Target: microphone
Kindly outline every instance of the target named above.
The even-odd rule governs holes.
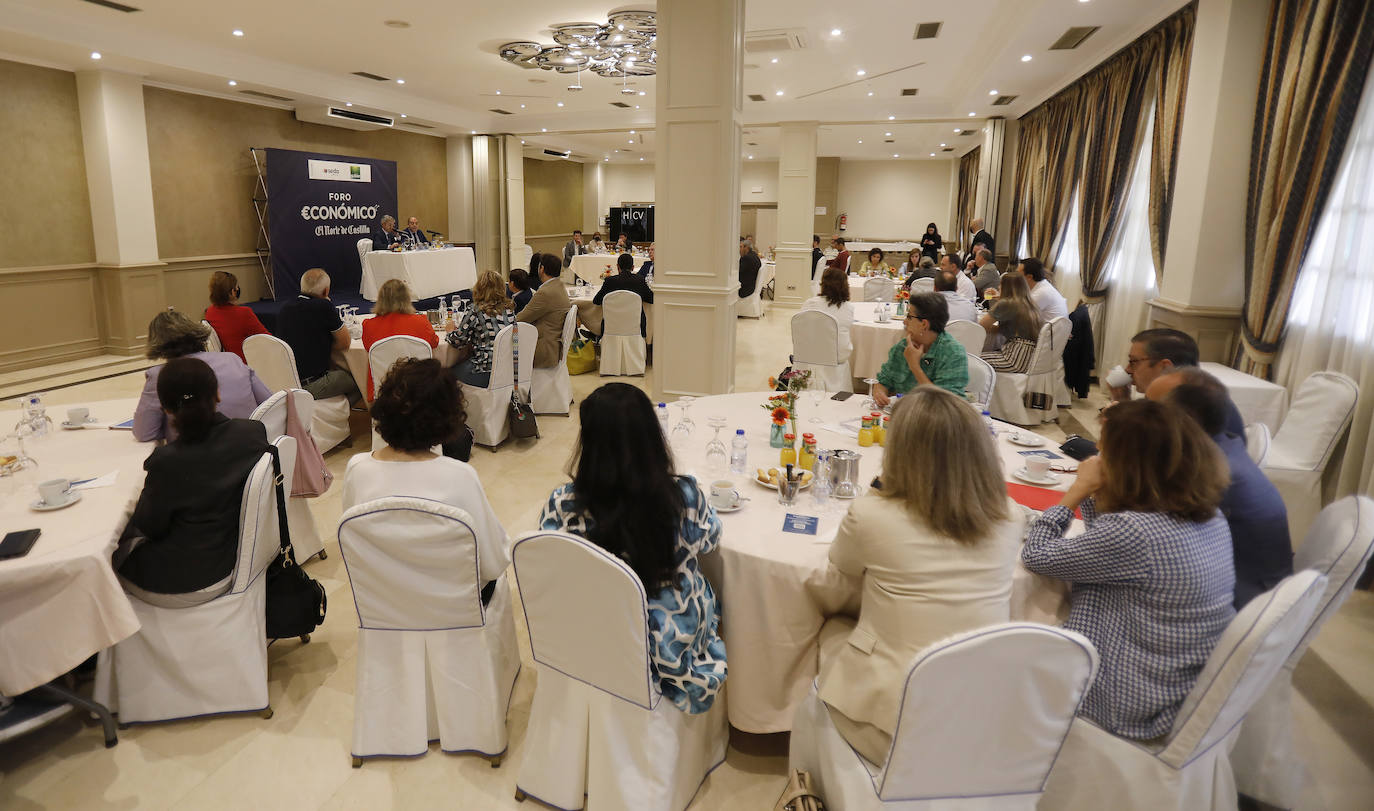
[[[439,232],[432,230],[428,230],[425,232],[432,236],[442,236],[441,232]]]

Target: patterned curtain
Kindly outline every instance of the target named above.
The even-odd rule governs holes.
[[[1273,0],[1268,25],[1266,54],[1260,80],[1252,144],[1250,186],[1246,215],[1245,284],[1241,354],[1237,368],[1267,379],[1281,343],[1296,279],[1341,161],[1374,52],[1374,4],[1367,0]]]
[[[1066,233],[1073,196],[1078,181],[1080,145],[1084,134],[1080,112],[1082,85],[1077,83],[1048,101],[1029,115],[1043,118],[1043,162],[1029,178],[1026,224],[1028,229],[1027,249],[1030,255],[1041,259],[1047,270],[1053,270],[1050,264],[1058,254]]]
[[[1149,200],[1149,221],[1151,246],[1157,283],[1161,281],[1167,244],[1169,222],[1176,171],[1178,142],[1180,138],[1196,15],[1194,5],[1190,5],[1163,22],[1150,33],[1158,40],[1154,61],[1155,117],[1152,137]]]
[[[1010,266],[1014,268],[1018,261],[1025,258],[1018,253],[1021,232],[1027,230],[1030,204],[1031,178],[1037,176],[1043,167],[1046,123],[1044,116],[1028,116],[1019,120],[1019,133],[1017,143],[1017,156],[1013,181],[1013,193],[1009,239]]]
[[[955,227],[948,232],[952,235],[958,235],[962,252],[966,254],[967,250],[964,241],[969,233],[969,223],[974,217],[977,178],[979,170],[981,147],[976,147],[960,159],[958,173],[958,186]]]

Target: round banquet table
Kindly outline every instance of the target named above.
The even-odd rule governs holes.
[[[38,528],[42,534],[26,556],[0,562],[0,693],[13,696],[39,686],[76,667],[91,655],[132,635],[141,626],[111,567],[111,555],[135,504],[143,482],[142,464],[155,445],[135,441],[130,430],[108,430],[108,425],[131,419],[137,399],[124,399],[87,403],[96,426],[68,432],[55,425],[64,419],[65,406],[48,409],[56,428],[47,436],[25,442],[25,451],[39,463],[37,477],[18,487],[1,480],[0,512],[6,516],[5,531]],[[81,490],[82,501],[64,509],[41,513],[27,507],[37,496],[33,482],[57,478],[79,480],[102,476],[115,471],[114,485]],[[0,425],[12,426],[21,418],[18,409],[0,411]]]
[[[581,325],[600,336],[603,326],[603,310],[601,305],[594,304],[593,300],[602,287],[599,281],[594,285],[568,286],[569,297],[578,311],[578,318]],[[645,336],[647,345],[653,345],[654,304],[645,304]]]
[[[873,378],[886,360],[890,349],[904,337],[904,328],[902,319],[895,317],[885,323],[879,323],[874,315],[880,303],[853,301],[855,317],[850,329],[851,354],[850,361],[851,374],[858,379]]]
[[[838,572],[828,562],[829,546],[850,502],[832,498],[827,506],[819,509],[805,489],[792,507],[779,506],[775,492],[752,481],[754,470],[777,466],[779,452],[768,445],[768,419],[761,406],[768,393],[745,393],[702,398],[691,403],[690,410],[696,429],[689,443],[673,447],[680,471],[694,474],[707,492],[713,479],[704,470],[704,447],[714,433],[707,423],[710,416],[725,416],[728,426],[720,432],[727,445],[737,428],[744,428],[749,444],[748,475],[725,474],[748,500],[738,512],[720,514],[724,532],[719,550],[702,558],[702,567],[719,596],[728,660],[728,714],[731,725],[743,731],[762,734],[790,730],[795,705],[808,694],[818,671],[818,639],[825,618],[840,613],[858,616],[861,581]],[[858,394],[843,403],[824,398],[814,412],[808,396],[802,395],[799,431],[815,433],[820,448],[860,450],[860,481],[866,486],[881,471],[882,447],[861,448],[842,422],[860,418],[865,398]],[[1012,619],[1056,624],[1067,616],[1068,584],[1029,573],[1018,564],[1012,586]],[[1006,476],[1021,464],[1020,450],[1001,433],[1023,430],[1002,422],[997,440]],[[819,518],[815,536],[782,531],[787,513]],[[1058,473],[1058,490],[1065,490],[1073,477]],[[808,421],[815,415],[824,421],[818,424]],[[671,423],[676,426],[679,414],[673,412]],[[1065,458],[1055,464],[1074,464]]]
[[[576,278],[579,278],[591,285],[599,285],[603,276],[616,271],[619,254],[615,253],[597,253],[573,256],[570,268]],[[636,272],[647,259],[646,255],[632,255]]]
[[[335,365],[350,372],[361,393],[367,394],[368,356],[361,338],[354,338],[346,350],[336,351],[331,356]],[[457,350],[446,342],[442,328],[436,328],[435,332],[439,340],[438,346],[433,349],[433,355],[445,369],[453,366],[457,360]],[[373,318],[372,313],[360,317],[364,319]]]

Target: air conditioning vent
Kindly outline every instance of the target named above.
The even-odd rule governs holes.
[[[389,127],[394,124],[394,120],[389,117],[367,113],[359,112],[344,108],[330,107],[328,113],[329,117],[341,118],[359,122],[369,123]]]
[[[808,47],[805,29],[795,28],[793,29],[780,29],[750,32],[745,34],[744,49],[746,53],[770,53],[784,51],[802,50]]]
[[[748,98],[752,101],[757,102],[764,102],[766,98],[762,95],[758,94],[748,94]]]
[[[963,129],[958,135],[965,136],[970,136],[975,134],[979,130],[971,129]]]
[[[917,88],[906,88],[901,90],[901,96],[915,96],[919,93]]]
[[[618,101],[614,101],[609,103],[610,105],[618,108],[627,109],[632,105]]]
[[[84,1],[94,5],[126,13],[131,13],[141,11],[141,9],[108,0],[86,0]]]
[[[758,142],[746,142],[747,147],[748,146],[758,146]]]
[[[411,122],[408,121],[400,125],[401,126],[424,129],[434,129],[433,126],[424,124]]]
[[[384,82],[391,81],[389,78],[365,71],[355,71],[352,75],[370,79],[376,81]]]
[[[511,115],[514,114],[510,111],[498,108],[490,108],[489,111],[490,112],[502,115]]]
[[[942,152],[951,152],[955,151],[955,148],[946,147],[939,150]]]
[[[929,22],[918,24],[913,35],[913,39],[917,40],[937,38],[943,24],[942,22]]]
[[[561,151],[546,149],[542,149],[543,154],[560,158],[568,158],[572,153],[571,151]]]
[[[886,139],[885,138],[884,143],[890,144],[895,143],[895,139]]]
[[[250,89],[247,89],[238,91],[242,94],[282,102],[291,102],[295,100],[293,99],[278,95]]]
[[[1049,50],[1068,50],[1075,49],[1094,33],[1099,30],[1098,26],[1070,27],[1055,43],[1050,46]]]
[[[1010,104],[1016,100],[1019,96],[1009,95],[1001,95],[992,104],[995,106],[1004,106]]]
[[[362,131],[369,131],[394,127],[394,120],[386,116],[354,111],[346,108],[333,106],[323,107],[308,106],[296,108],[295,115],[298,120],[305,122]]]

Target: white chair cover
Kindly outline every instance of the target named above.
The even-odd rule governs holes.
[[[481,603],[477,547],[470,515],[463,510],[426,499],[388,497],[356,505],[342,515],[337,530],[359,620],[353,747],[353,758],[420,755],[427,751],[429,741],[437,738],[444,752],[474,752],[498,759],[507,747],[506,713],[520,663],[509,590],[502,578],[485,610]]]
[[[211,324],[207,320],[202,320],[200,324],[210,331],[205,343],[205,348],[207,352],[219,352],[223,351],[222,344],[216,332]]]
[[[893,741],[886,764],[880,767],[864,759],[841,736],[814,690],[798,707],[792,728],[788,768],[809,770],[829,809],[1034,809],[1082,699],[1095,677],[1099,656],[1090,642],[1075,632],[1029,623],[1007,623],[960,634],[931,645],[917,655],[907,678]]]
[[[934,292],[934,279],[929,277],[924,277],[914,280],[910,288],[910,292],[914,294],[922,292]]]
[[[683,811],[709,772],[724,760],[728,736],[723,693],[708,712],[692,716],[662,699],[648,655],[647,604],[642,584],[625,563],[584,540],[564,533],[526,533],[513,544],[512,559],[529,632],[532,656],[539,670],[517,785],[517,798],[527,795],[561,808],[641,809],[645,811]]]
[[[980,324],[960,319],[950,321],[946,324],[945,331],[961,344],[969,355],[979,356],[987,338],[987,332]]]
[[[272,335],[260,334],[245,338],[243,349],[247,364],[270,390],[277,391],[301,388],[293,351],[289,345]],[[320,452],[325,453],[351,435],[349,424],[350,405],[346,396],[339,395],[315,401],[310,422],[310,431]]]
[[[1118,737],[1081,718],[1074,721],[1064,747],[1051,772],[1042,803],[1045,808],[1125,811],[1162,809],[1236,809],[1236,786],[1228,755],[1236,739],[1242,719],[1266,689],[1295,648],[1313,616],[1325,589],[1326,577],[1314,571],[1303,571],[1284,579],[1276,588],[1255,598],[1238,613],[1222,635],[1179,712],[1171,732],[1162,742],[1149,743]]]
[[[379,390],[382,383],[393,364],[401,358],[415,358],[426,359],[434,356],[431,347],[425,342],[413,336],[403,335],[394,335],[376,342],[368,352],[368,363],[374,391]],[[378,450],[386,445],[377,432],[374,424],[372,431],[372,450]]]
[[[520,352],[519,368],[520,390],[525,397],[529,397],[533,366],[533,358],[537,341],[537,330],[532,324],[516,323],[502,328],[494,339],[492,371],[486,389],[461,383],[468,423],[474,434],[474,442],[494,449],[509,436],[508,418],[511,399],[514,389],[515,370],[513,360],[513,336],[518,328]]]
[[[371,238],[363,238],[358,240],[356,244],[360,260],[360,267],[366,268],[365,259],[367,253],[371,251],[373,242]]]
[[[996,382],[996,374],[990,364],[975,353],[967,353],[968,379],[966,393],[974,396],[974,401],[979,403],[988,404],[992,401]]]
[[[1063,376],[1063,351],[1071,335],[1071,324],[1068,318],[1060,317],[1043,324],[1027,373],[997,372],[993,397],[989,404],[991,416],[997,419],[1023,425],[1030,425],[1058,420],[1058,405],[1069,405],[1062,400]],[[1043,395],[1047,407],[1043,409],[1028,409],[1024,398],[1030,394]]]
[[[287,516],[292,545],[298,563],[302,565],[318,555],[322,560],[326,555],[323,542],[306,499],[290,495],[290,482],[287,486]],[[289,393],[293,400],[298,417],[309,431],[315,399],[303,388],[276,392],[254,410],[250,418],[263,422],[270,442],[286,435],[286,399]]]
[[[578,310],[575,306],[570,308],[565,319],[562,335],[563,351],[558,364],[551,368],[536,368],[532,369],[531,392],[531,404],[535,414],[569,414],[572,397],[571,377],[567,368],[568,353],[576,336]]]
[[[281,549],[271,456],[264,453],[247,480],[241,504],[238,557],[229,592],[195,607],[173,609],[154,606],[128,595],[141,626],[139,632],[99,654],[94,698],[119,714],[121,723],[155,722],[238,712],[260,712],[270,715],[267,681],[267,647],[265,610],[266,578],[262,575]],[[289,481],[294,470],[295,440],[287,436],[276,439],[283,475]]]
[[[852,378],[848,357],[842,354],[839,344],[839,328],[837,319],[829,313],[816,310],[808,310],[793,315],[790,321],[792,340],[792,362],[795,369],[811,371],[813,379],[829,392],[852,391]]]
[[[1264,472],[1280,492],[1288,512],[1290,536],[1296,543],[1303,538],[1323,503],[1322,480],[1327,464],[1350,425],[1358,398],[1358,387],[1352,379],[1338,372],[1323,371],[1313,373],[1300,385],[1281,424],[1273,437],[1268,456],[1263,465]]]
[[[1271,444],[1271,435],[1267,424],[1256,422],[1244,426],[1247,454],[1256,465],[1263,465],[1267,457]]]
[[[761,318],[769,306],[769,302],[762,297],[762,291],[766,283],[765,276],[766,266],[761,266],[756,276],[754,288],[749,295],[738,300],[736,312],[738,317]]]
[[[882,302],[891,301],[893,297],[894,284],[893,280],[883,277],[875,277],[865,280],[863,287],[864,302]]]
[[[646,366],[647,345],[640,331],[640,319],[644,304],[637,293],[626,290],[619,290],[607,294],[603,300],[603,334],[600,341],[601,355],[599,372],[602,376],[615,375],[644,375]]]
[[[533,257],[534,252],[532,246],[524,243],[523,248],[524,267],[528,267]]]
[[[1365,496],[1348,496],[1323,509],[1295,557],[1295,570],[1313,570],[1327,576],[1327,586],[1317,609],[1300,641],[1270,686],[1246,717],[1231,757],[1238,788],[1244,794],[1278,808],[1298,808],[1308,777],[1301,751],[1294,738],[1292,702],[1294,669],[1321,627],[1345,602],[1374,553],[1374,501]]]

